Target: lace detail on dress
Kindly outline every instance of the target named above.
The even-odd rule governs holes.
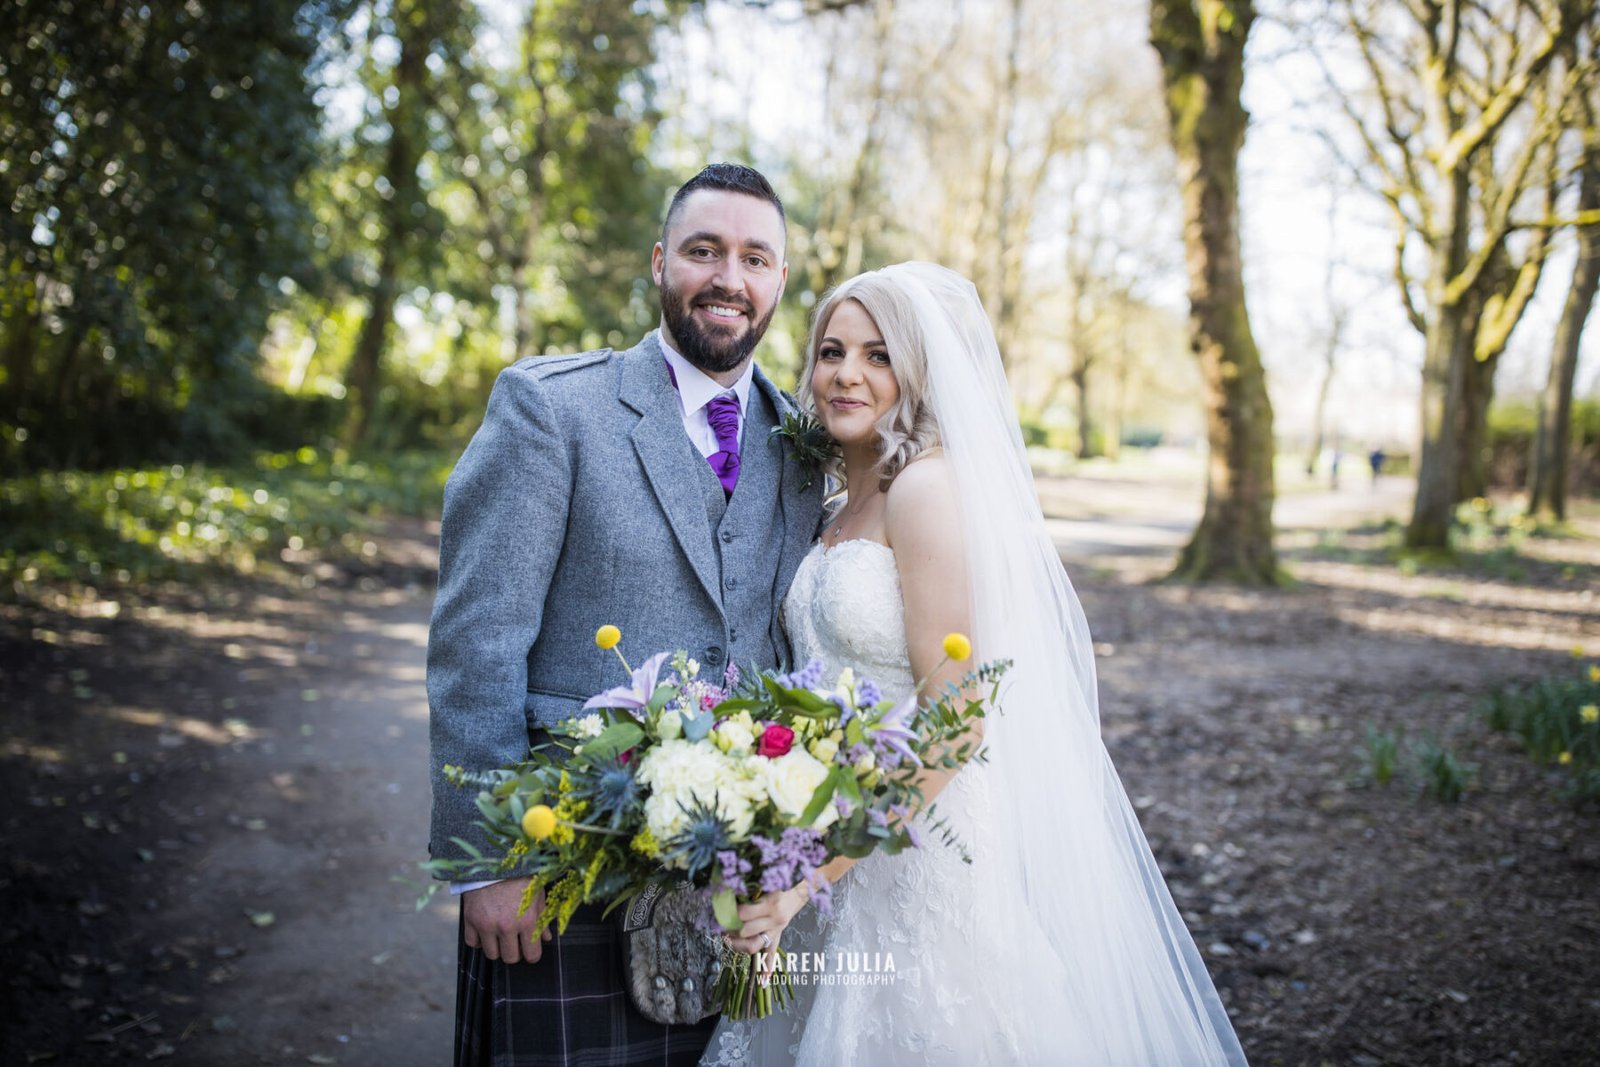
[[[853,668],[858,678],[872,679],[886,695],[903,696],[913,685],[906,644],[903,601],[892,549],[875,541],[857,539],[842,542],[830,549],[818,542],[803,560],[784,603],[785,619],[794,642],[797,667],[816,657],[823,662],[824,677],[830,684],[846,666]]]
[[[995,960],[986,956],[1001,935],[976,902],[972,866],[925,817],[918,819],[925,847],[896,856],[872,855],[858,863],[835,888],[831,919],[805,908],[782,937],[783,950],[797,954],[821,953],[823,971],[796,988],[796,1003],[786,1011],[756,1023],[720,1023],[702,1065],[879,1064],[1014,1062],[1019,1053],[1005,1020],[1026,1002],[992,980]],[[830,549],[816,544],[798,569],[783,607],[798,663],[820,658],[829,682],[846,666],[876,683],[888,699],[903,697],[915,685],[906,648],[903,601],[893,551],[878,542],[852,539]],[[984,766],[963,768],[939,796],[934,814],[954,833],[975,865],[985,863],[989,794]]]

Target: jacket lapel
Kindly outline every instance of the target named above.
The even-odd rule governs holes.
[[[637,346],[624,354],[619,399],[642,416],[630,436],[645,475],[680,547],[711,601],[721,609],[720,584],[714,546],[702,498],[704,492],[695,463],[706,466],[684,431],[682,417],[664,357],[652,332]]]

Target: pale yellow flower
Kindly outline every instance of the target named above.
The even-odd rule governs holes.
[[[1585,705],[1580,708],[1580,716],[1583,722],[1592,724],[1600,721],[1600,706],[1593,704]]]
[[[1557,762],[1562,765],[1569,765],[1572,761],[1572,756],[1570,751],[1562,751],[1557,758]]]

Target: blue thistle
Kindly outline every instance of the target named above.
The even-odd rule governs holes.
[[[627,814],[640,802],[640,791],[632,770],[618,759],[611,759],[598,764],[596,775],[586,777],[576,784],[575,794],[587,802],[592,816],[597,821],[607,819],[610,828],[617,829]]]
[[[728,827],[718,815],[714,804],[707,805],[697,799],[693,807],[681,806],[688,819],[685,828],[663,845],[663,856],[670,862],[681,866],[691,878],[702,871],[709,870],[716,861],[719,853],[730,848],[732,843]]]

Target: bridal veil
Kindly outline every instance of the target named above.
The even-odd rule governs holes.
[[[925,337],[929,398],[961,500],[968,570],[973,590],[975,660],[1007,658],[1013,661],[1001,698],[1002,711],[985,725],[994,816],[987,869],[976,871],[980,906],[1003,909],[995,964],[1022,967],[1037,980],[1049,1009],[1028,1012],[1021,1047],[1069,1052],[1073,1061],[1101,1065],[1228,1065],[1245,1063],[1244,1055],[1194,942],[1178,913],[1100,736],[1095,663],[1087,622],[1044,524],[993,330],[972,282],[944,267],[914,261],[879,271],[910,294]]]

